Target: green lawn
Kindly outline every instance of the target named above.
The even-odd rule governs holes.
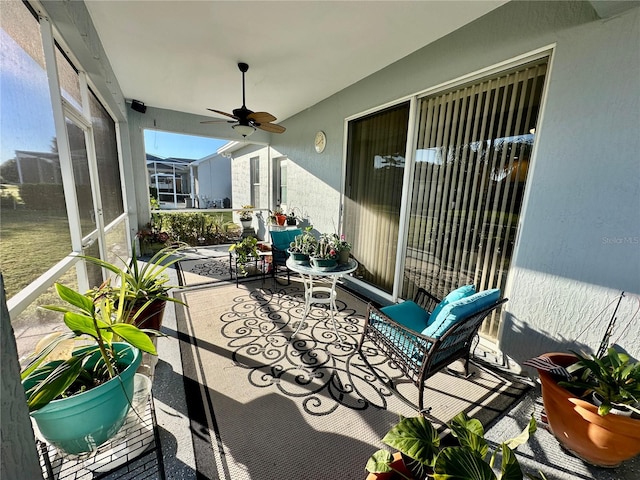
[[[31,210],[23,208],[15,209],[3,206],[0,212],[0,269],[3,273],[7,298],[10,298],[62,259],[72,251],[66,212]],[[239,227],[232,223],[232,212],[219,213],[161,214],[157,216],[167,231],[179,239],[195,245],[199,236],[205,236],[207,244],[226,243],[227,234],[238,235]],[[87,225],[83,230],[88,231],[93,226]]]
[[[7,298],[10,298],[71,252],[71,244],[67,218],[65,212],[36,211],[32,210],[3,208],[0,212],[0,266],[4,279]]]

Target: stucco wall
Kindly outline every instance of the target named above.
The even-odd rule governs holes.
[[[508,321],[504,325],[502,344],[505,351],[522,360],[551,349],[575,348],[574,340],[579,336],[586,347],[597,349],[613,311],[614,304],[599,318],[598,314],[623,290],[631,294],[640,295],[640,95],[640,10],[636,9],[618,17],[595,22],[563,32],[559,36],[548,86],[548,96],[543,120],[540,125],[537,149],[517,255],[514,264]],[[619,343],[636,354],[640,355],[640,320],[638,316]],[[630,297],[622,302],[618,318],[619,329],[614,331],[613,338],[617,339],[638,305],[638,300]]]
[[[639,122],[640,60],[636,50],[639,43],[638,8],[612,18],[599,20],[588,2],[511,2],[460,30],[378,72],[284,122],[286,134],[271,137],[274,150],[291,159],[289,193],[289,204],[306,206],[313,223],[326,230],[338,215],[344,143],[344,119],[353,115],[539,49],[556,46],[549,76],[544,116],[540,119],[533,164],[513,271],[505,293],[509,298],[501,348],[519,362],[545,351],[579,346],[574,340],[581,333],[579,343],[596,350],[610,315],[593,319],[621,290],[640,294],[640,251]],[[637,320],[620,344],[640,356]],[[313,149],[313,136],[318,129],[327,132],[328,146],[320,156]],[[624,302],[619,318],[620,324],[631,317],[632,302]]]
[[[222,199],[227,198],[232,199],[231,164],[231,159],[217,155],[200,162],[197,168],[198,191],[199,195],[207,195],[210,200]]]

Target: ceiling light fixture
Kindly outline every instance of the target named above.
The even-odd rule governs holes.
[[[255,132],[255,128],[252,126],[248,125],[236,124],[238,125],[233,125],[233,129],[239,133],[245,138],[249,136]]]

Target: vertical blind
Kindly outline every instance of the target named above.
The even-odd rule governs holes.
[[[392,292],[395,269],[400,208],[402,199],[402,191],[409,111],[409,102],[402,104],[350,122],[348,128],[347,169],[345,194],[343,231],[347,239],[352,245],[352,253],[359,263],[358,277],[386,292]]]
[[[420,286],[442,297],[459,285],[474,283],[477,289],[504,288],[515,241],[522,200],[548,60],[544,59],[478,82],[420,99],[414,175],[411,190],[411,202],[402,290],[403,298],[411,298]],[[494,314],[483,326],[482,333],[490,337],[497,336],[499,314]]]

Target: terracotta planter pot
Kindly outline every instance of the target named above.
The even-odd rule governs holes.
[[[538,370],[542,386],[542,395],[545,410],[551,430],[561,444],[582,459],[594,465],[606,467],[613,467],[640,454],[640,420],[633,418],[610,414],[603,416],[598,415],[596,406],[576,397],[572,393],[558,385],[554,377],[548,372]],[[560,366],[568,366],[576,362],[576,357],[570,354],[560,353],[549,353],[544,355]]]
[[[136,319],[135,326],[142,329],[151,329],[160,330],[166,304],[166,300],[154,300],[150,305],[146,307],[139,317]],[[134,316],[140,307],[136,307],[134,306],[131,312],[131,316]]]
[[[410,473],[406,468],[402,459],[402,456],[400,452],[395,452],[393,455],[393,462],[391,463],[391,467],[396,470],[400,472],[404,475],[409,478],[413,478]],[[403,478],[395,472],[388,472],[386,473],[369,473],[365,480],[397,480]]]
[[[275,216],[278,225],[281,226],[285,225],[286,221],[286,215],[282,215],[276,214]]]

